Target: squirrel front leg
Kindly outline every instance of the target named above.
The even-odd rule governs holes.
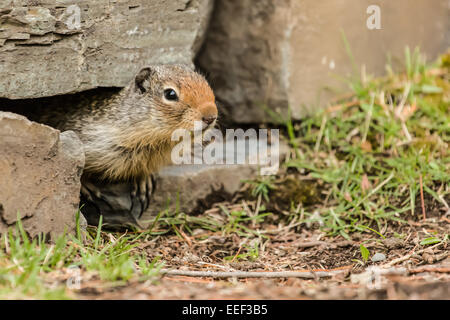
[[[100,216],[103,216],[103,224],[108,227],[131,226],[142,228],[140,221],[142,215],[147,209],[150,203],[150,199],[155,188],[155,183],[153,178],[150,174],[148,177],[138,179],[134,182],[111,182],[99,180],[92,177],[82,176],[81,200],[82,206],[81,211],[91,225],[98,225]]]
[[[139,199],[144,212],[148,207],[150,203],[150,199],[153,192],[154,186],[155,188],[155,183],[152,175],[148,175],[150,176],[141,177],[137,179],[133,182],[133,188],[132,186],[131,196],[132,198],[136,197],[140,198]]]

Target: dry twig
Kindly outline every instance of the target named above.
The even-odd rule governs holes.
[[[319,278],[330,277],[335,274],[341,272],[345,272],[340,270],[336,271],[319,271],[315,272],[305,271],[287,271],[275,272],[245,271],[228,271],[230,272],[222,271],[205,271],[183,270],[172,270],[165,269],[161,270],[162,275],[181,276],[199,277],[222,278],[299,278],[312,279]]]
[[[439,267],[423,266],[425,267],[421,267],[409,270],[408,272],[411,274],[427,272],[446,273],[450,273],[450,268],[443,267]]]
[[[427,250],[431,250],[443,244],[441,242],[429,248],[425,248],[420,250],[419,251],[410,253],[402,257],[395,259],[384,265],[381,267],[391,267],[397,264],[407,260],[411,258],[413,255],[417,254],[421,254],[425,252]]]

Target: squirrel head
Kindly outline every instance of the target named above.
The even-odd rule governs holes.
[[[194,130],[194,122],[198,121],[202,123],[202,128],[205,130],[213,127],[216,121],[218,113],[214,93],[205,78],[201,75],[185,66],[179,65],[155,65],[146,67],[139,71],[129,89],[129,93],[132,97],[132,101],[129,105],[133,108],[132,114],[136,116],[138,124],[145,126],[153,131],[153,138],[168,139],[176,129],[181,129]]]

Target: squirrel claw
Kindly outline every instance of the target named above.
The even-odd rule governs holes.
[[[144,211],[148,208],[153,190],[153,185],[154,185],[152,176],[150,174],[150,176],[143,178],[139,179],[139,180],[134,182],[131,194],[132,197],[138,197],[142,207],[142,211]]]
[[[89,201],[93,202],[94,196],[98,198],[101,198],[101,194],[100,189],[91,183],[85,180],[82,182],[80,191],[83,196]]]

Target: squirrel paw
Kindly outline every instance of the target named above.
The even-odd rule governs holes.
[[[151,196],[153,192],[154,184],[153,178],[150,174],[150,176],[143,178],[140,179],[134,182],[133,185],[131,193],[131,197],[134,198],[134,197],[138,197],[141,204],[143,210],[141,211],[144,211],[148,208],[150,201]]]

